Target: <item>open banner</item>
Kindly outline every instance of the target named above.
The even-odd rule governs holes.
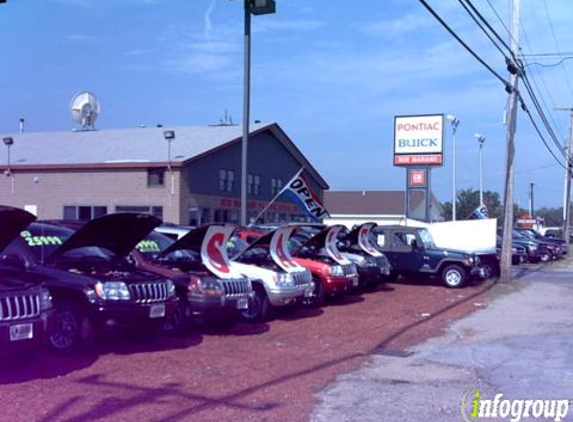
[[[341,225],[336,225],[329,228],[328,232],[326,235],[325,243],[324,247],[329,256],[333,259],[338,263],[342,265],[352,264],[347,258],[342,255],[338,249],[337,245],[339,233],[345,228]]]
[[[304,270],[304,268],[295,262],[290,255],[288,241],[292,233],[297,227],[283,227],[276,230],[273,235],[270,242],[270,254],[273,260],[280,268],[286,272],[299,272]]]
[[[234,230],[234,226],[227,226],[213,225],[208,227],[202,240],[200,253],[203,264],[215,275],[222,279],[229,279],[237,276],[231,270],[227,250],[227,243]]]
[[[311,219],[316,222],[320,221],[321,218],[328,217],[329,215],[317,194],[313,191],[304,174],[304,168],[302,168],[289,182],[283,189],[282,193],[286,193],[289,198],[295,203],[300,206]]]
[[[372,230],[376,225],[375,223],[364,223],[358,230],[358,244],[361,249],[370,255],[374,257],[379,257],[383,254],[371,245],[370,238],[370,234]]]

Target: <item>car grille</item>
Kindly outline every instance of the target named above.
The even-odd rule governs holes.
[[[165,301],[168,297],[168,287],[166,283],[139,283],[129,285],[129,289],[132,297],[135,302],[140,303],[147,303],[160,302]]]
[[[224,279],[222,283],[225,291],[225,296],[229,298],[238,297],[242,297],[247,296],[251,293],[252,289],[250,280],[246,279],[240,279],[238,280],[225,280]]]
[[[303,285],[308,284],[312,282],[312,277],[311,273],[307,270],[298,272],[291,273],[294,278],[295,285]]]
[[[41,314],[40,298],[40,294],[34,293],[30,293],[28,294],[23,294],[6,296],[0,298],[0,321],[13,321],[37,317]]]

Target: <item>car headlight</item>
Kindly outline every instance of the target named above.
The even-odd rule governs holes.
[[[97,295],[102,299],[115,301],[122,300],[130,300],[130,294],[129,290],[127,286],[124,282],[98,282],[95,287],[95,291]]]
[[[288,273],[279,273],[277,277],[277,285],[280,286],[290,286],[294,285],[294,278],[292,274]]]
[[[537,250],[537,246],[535,245],[529,245],[527,246],[529,251],[531,252],[535,252]]]
[[[331,274],[334,276],[342,276],[344,275],[344,271],[341,265],[334,265],[330,267],[331,271]]]
[[[40,293],[40,306],[42,311],[48,310],[52,308],[53,306],[52,297],[49,291],[47,290],[42,290]]]
[[[167,285],[168,297],[173,297],[177,294],[176,293],[175,285],[172,280],[168,279],[167,280]]]
[[[224,294],[224,288],[220,280],[214,278],[208,277],[200,278],[196,277],[192,277],[189,287],[189,291],[192,293],[211,296],[220,296]]]

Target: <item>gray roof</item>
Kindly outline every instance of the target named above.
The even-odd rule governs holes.
[[[215,125],[210,126],[147,127],[141,128],[86,131],[52,132],[43,132],[3,135],[12,137],[14,141],[11,151],[11,162],[14,168],[39,167],[62,168],[80,166],[84,167],[119,166],[143,166],[157,164],[165,165],[168,160],[167,151],[167,142],[162,134],[165,130],[175,131],[175,138],[171,143],[171,162],[176,166],[234,142],[239,142],[242,136],[242,126]],[[327,189],[328,185],[277,123],[251,124],[249,133],[254,134],[267,130],[271,131],[275,136],[312,175],[318,183]]]
[[[405,191],[326,191],[324,194],[324,203],[325,207],[331,215],[405,215]],[[415,191],[412,197],[412,208],[414,209],[421,205],[424,197],[421,192]],[[432,201],[435,206],[439,206],[439,203],[432,193]]]

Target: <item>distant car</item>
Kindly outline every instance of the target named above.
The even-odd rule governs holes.
[[[549,243],[533,239],[516,231],[514,231],[512,236],[513,242],[512,244],[524,247],[527,253],[527,263],[550,262],[553,256],[552,247]],[[501,237],[502,232],[498,230],[498,233]]]
[[[567,245],[565,241],[561,239],[557,239],[552,237],[544,236],[532,229],[522,228],[515,228],[514,231],[524,235],[530,238],[549,244],[550,249],[552,253],[554,259],[559,258],[567,254]]]
[[[98,327],[118,325],[136,326],[161,324],[175,312],[178,304],[174,285],[171,280],[137,268],[126,257],[139,241],[161,222],[158,218],[143,214],[119,213],[107,215],[91,221],[79,228],[76,232],[66,227],[43,223],[32,223],[3,251],[1,259],[10,260],[39,277],[50,277],[44,284],[49,288],[56,309],[55,322],[48,336],[49,344],[58,351],[68,353],[75,351],[90,342]]]
[[[175,283],[179,302],[178,310],[173,318],[166,326],[169,332],[178,333],[184,332],[190,321],[203,320],[220,323],[232,324],[243,310],[247,310],[253,293],[251,280],[239,273],[230,271],[228,258],[226,254],[226,245],[233,228],[218,224],[212,224],[193,229],[177,241],[157,232],[152,232],[137,244],[133,257],[141,268],[172,279]],[[218,249],[217,244],[223,247]]]
[[[475,254],[462,251],[441,248],[436,246],[429,231],[425,228],[398,226],[379,226],[374,229],[378,245],[390,261],[392,268],[392,275],[396,277],[402,275],[425,276],[436,276],[440,278],[445,286],[451,288],[458,288],[463,286],[472,278],[483,278],[484,274],[480,264],[480,258]]]
[[[44,286],[44,282],[51,279],[46,276],[41,276],[29,270],[15,257],[8,255],[3,255],[0,259],[0,352],[14,351],[32,347],[38,342],[43,343],[46,339],[49,326],[53,321],[53,307],[52,298],[49,292]],[[15,239],[19,237],[21,231],[25,229],[35,219],[33,215],[23,210],[4,206],[0,206],[0,254]]]

